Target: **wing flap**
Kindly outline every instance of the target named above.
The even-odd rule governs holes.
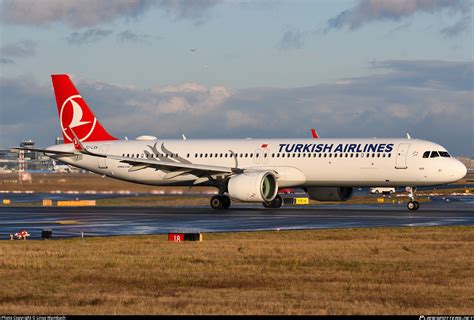
[[[145,166],[146,166],[160,170],[165,170],[173,172],[176,172],[176,175],[167,173],[167,179],[186,173],[191,173],[200,176],[206,175],[223,174],[231,174],[235,173],[240,172],[240,169],[236,169],[227,167],[208,165],[192,164],[176,162],[167,161],[163,161],[155,159],[141,158],[135,158],[125,157],[110,155],[106,155],[107,158],[117,160],[123,163],[127,163],[133,166],[139,166],[141,170]]]

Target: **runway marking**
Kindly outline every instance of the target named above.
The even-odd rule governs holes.
[[[60,220],[55,222],[57,224],[66,225],[70,225],[79,224],[81,223],[75,220]]]

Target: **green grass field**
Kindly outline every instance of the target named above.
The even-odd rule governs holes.
[[[474,314],[474,227],[429,227],[424,228],[386,228],[242,233],[205,234],[203,242],[172,243],[163,235],[74,239],[46,241],[0,241],[0,314]]]

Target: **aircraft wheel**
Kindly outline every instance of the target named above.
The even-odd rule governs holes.
[[[210,204],[213,209],[222,209],[224,205],[224,201],[222,196],[218,195],[216,195],[212,197],[210,201]]]
[[[280,208],[282,206],[283,200],[281,196],[279,195],[278,194],[272,202],[274,202],[274,208]]]
[[[414,210],[418,210],[420,206],[419,203],[420,202],[414,201],[415,205],[416,205],[416,209]]]
[[[231,201],[229,197],[222,195],[216,195],[212,197],[210,201],[210,206],[214,209],[227,209],[230,207],[231,203]]]
[[[416,201],[410,201],[407,203],[407,207],[410,211],[414,211],[418,210],[419,206],[419,203]]]
[[[273,204],[271,200],[270,202],[264,202],[262,203],[265,208],[273,208]]]
[[[264,202],[263,205],[266,208],[280,208],[282,205],[283,200],[281,196],[277,195],[273,200],[268,202]]]
[[[226,209],[228,209],[230,207],[231,203],[231,199],[227,196],[222,196],[223,200],[223,207],[221,208]]]

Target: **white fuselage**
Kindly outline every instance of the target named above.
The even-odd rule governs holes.
[[[277,173],[278,187],[340,186],[416,186],[446,184],[461,179],[466,173],[466,168],[462,163],[451,157],[434,157],[422,158],[426,151],[447,151],[444,147],[432,142],[415,139],[377,139],[256,139],[202,140],[198,139],[188,140],[125,140],[83,143],[87,150],[97,153],[127,157],[156,159],[167,161],[247,169],[271,170]],[[137,183],[153,185],[191,185],[198,177],[187,173],[169,179],[165,178],[167,171],[148,167],[136,167],[113,159],[99,158],[85,154],[70,156],[52,156],[71,165],[111,177]],[[72,143],[49,147],[48,150],[75,151]]]

